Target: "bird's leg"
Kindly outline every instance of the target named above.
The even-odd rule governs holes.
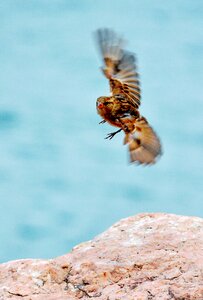
[[[105,120],[103,120],[99,122],[99,124],[103,124],[107,121]]]
[[[122,129],[125,133],[129,133],[130,132],[129,128],[125,122],[122,122],[124,121],[120,119],[122,118],[118,118],[118,120],[120,123],[120,125]]]
[[[117,130],[116,132],[114,132],[107,134],[108,135],[104,138],[107,139],[111,140],[118,132],[122,131],[122,129],[121,129]]]

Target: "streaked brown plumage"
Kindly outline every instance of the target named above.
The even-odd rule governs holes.
[[[143,164],[148,164],[155,163],[157,158],[161,153],[161,147],[159,139],[145,118],[141,116],[138,110],[140,103],[140,83],[138,78],[138,74],[136,70],[135,55],[123,49],[124,43],[123,39],[119,37],[110,29],[99,29],[96,33],[96,38],[104,63],[102,70],[105,76],[109,79],[112,96],[106,97],[98,97],[96,105],[98,114],[104,119],[100,123],[108,122],[110,124],[119,128],[120,129],[115,132],[108,134],[106,138],[112,139],[115,134],[123,130],[125,134],[124,144],[128,144],[129,148],[131,162],[135,162]]]

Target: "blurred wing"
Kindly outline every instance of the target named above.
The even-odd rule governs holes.
[[[148,164],[155,163],[158,156],[161,155],[161,146],[160,141],[153,129],[150,126],[147,121],[144,117],[142,117],[136,120],[135,129],[130,135],[129,133],[128,140],[124,143],[129,143],[129,147],[130,155],[131,162],[136,162],[136,161],[142,164]]]
[[[100,51],[104,61],[104,65],[103,72],[110,82],[111,91],[113,95],[121,94],[126,96],[133,107],[137,108],[140,104],[140,97],[141,99],[140,90],[140,84],[138,78],[138,74],[136,70],[135,56],[131,53],[123,50],[124,41],[115,34],[112,30],[108,29],[99,29],[96,33],[97,40],[99,47]]]

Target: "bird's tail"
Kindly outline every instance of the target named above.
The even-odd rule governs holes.
[[[130,133],[126,133],[124,141],[124,144],[128,144],[129,148],[130,156],[130,161],[132,162],[136,162],[142,164],[151,164],[156,162],[157,157],[161,155],[161,146],[160,141],[158,137],[152,128],[144,117],[141,117],[135,121],[135,123],[134,130]]]

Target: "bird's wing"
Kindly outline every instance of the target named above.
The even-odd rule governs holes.
[[[129,149],[131,162],[137,162],[143,164],[148,164],[155,163],[157,157],[161,155],[161,146],[160,141],[156,134],[152,128],[144,117],[140,117],[142,118],[137,119],[135,125],[135,130],[131,133],[127,135],[126,136],[124,142],[129,144]]]
[[[110,82],[110,87],[113,95],[121,94],[126,96],[133,107],[137,108],[140,104],[140,97],[141,99],[140,90],[140,85],[136,68],[135,55],[123,49],[124,40],[116,35],[112,30],[108,29],[99,29],[96,33],[97,42],[104,62],[103,72]]]

